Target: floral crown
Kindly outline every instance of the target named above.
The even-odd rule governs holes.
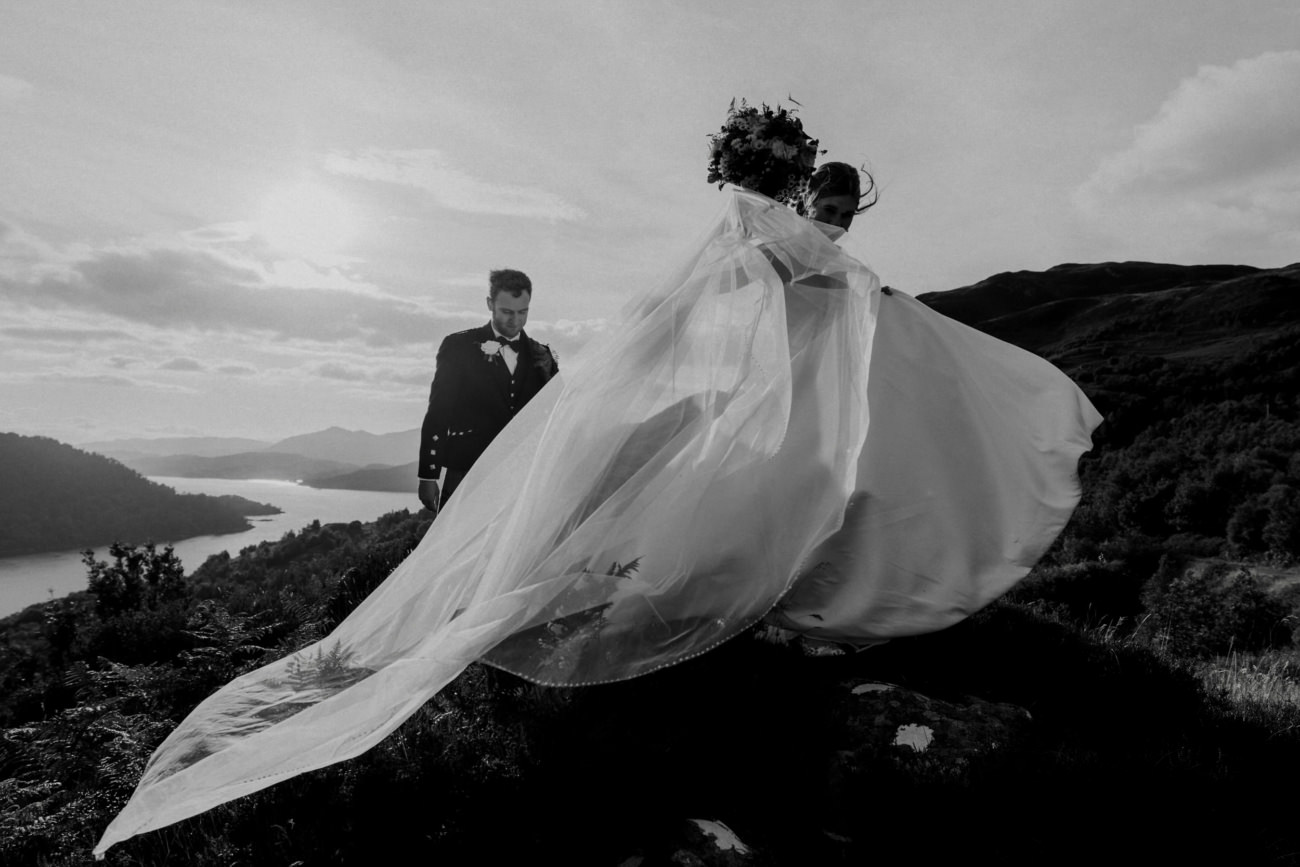
[[[747,188],[786,203],[792,203],[798,200],[812,171],[818,152],[818,140],[808,137],[794,111],[779,107],[773,109],[764,104],[758,107],[750,106],[742,99],[738,107],[733,98],[721,131],[710,136],[710,158],[708,166],[708,183],[717,182],[720,189],[727,183]]]

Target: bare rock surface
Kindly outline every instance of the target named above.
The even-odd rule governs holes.
[[[1011,704],[995,703],[971,695],[959,701],[945,701],[887,683],[854,680],[840,684],[847,694],[843,707],[846,737],[832,761],[831,778],[832,789],[872,784],[870,775],[883,766],[920,780],[966,784],[970,770],[984,760],[1021,742],[1030,730],[1032,720],[1028,710]]]

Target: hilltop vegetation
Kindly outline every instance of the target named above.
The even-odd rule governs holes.
[[[0,557],[105,545],[114,541],[141,542],[152,539],[181,539],[199,535],[240,532],[251,527],[244,516],[279,513],[277,508],[234,496],[185,495],[149,480],[115,460],[85,452],[49,438],[0,433]]]
[[[922,299],[939,311],[1051,359],[1080,384],[1106,418],[1080,468],[1085,498],[1057,548],[1061,558],[1073,562],[1103,556],[1102,547],[1157,546],[1172,553],[1286,561],[1300,557],[1300,264],[1270,271],[1239,266],[1175,266],[1146,263],[1059,266],[1046,272],[999,275],[974,286]]]
[[[1003,599],[954,628],[847,656],[813,657],[745,635],[693,661],[624,684],[548,691],[476,665],[363,757],[303,776],[110,850],[107,864],[370,863],[404,860],[456,863],[528,863],[547,856],[569,863],[664,865],[676,852],[672,829],[685,817],[721,818],[758,852],[751,859],[711,863],[818,864],[986,859],[996,863],[1300,863],[1300,839],[1290,802],[1275,792],[1300,770],[1300,576],[1294,491],[1300,490],[1300,268],[1260,271],[1227,266],[1195,270],[1128,262],[1001,276],[953,295],[924,300],[1049,357],[1080,381],[1108,418],[1080,467],[1085,496],[1074,519],[1032,575]],[[87,592],[0,621],[0,768],[0,858],[7,864],[80,864],[107,822],[126,800],[153,748],[197,702],[228,679],[323,636],[374,588],[419,540],[430,519],[402,512],[368,525],[317,525],[206,563],[185,580],[169,551],[118,549],[113,562],[91,565]],[[1030,732],[958,768],[889,750],[855,750],[846,686],[879,679],[955,703],[970,695],[1029,711]]]

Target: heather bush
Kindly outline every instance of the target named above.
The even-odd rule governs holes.
[[[1188,567],[1171,557],[1166,557],[1143,594],[1147,614],[1139,631],[1143,637],[1166,648],[1177,657],[1203,658],[1236,650],[1255,650],[1289,645],[1291,641],[1290,609],[1284,600],[1268,591],[1249,568],[1233,567],[1223,563],[1204,563]]]
[[[1038,567],[1008,594],[1008,600],[1023,602],[1042,601],[1061,608],[1073,618],[1082,622],[1113,622],[1136,619],[1142,612],[1141,592],[1149,574],[1125,560],[1093,560]]]

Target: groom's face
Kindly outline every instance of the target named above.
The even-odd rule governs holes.
[[[504,336],[511,339],[516,338],[527,322],[530,299],[530,293],[526,292],[515,295],[503,291],[498,293],[495,299],[488,297],[488,308],[492,314],[492,321],[497,331]]]

